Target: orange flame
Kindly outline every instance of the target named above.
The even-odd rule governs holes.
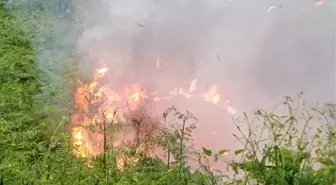
[[[76,91],[74,95],[76,112],[73,117],[71,124],[72,126],[72,141],[74,149],[73,153],[77,156],[84,158],[89,158],[98,155],[103,151],[103,147],[101,145],[104,135],[98,132],[92,133],[89,128],[93,126],[95,131],[99,131],[99,127],[96,126],[103,123],[101,122],[111,122],[114,120],[124,121],[125,119],[124,115],[129,109],[136,110],[142,100],[152,99],[154,101],[159,101],[172,99],[175,96],[182,96],[186,98],[196,98],[213,104],[219,106],[221,102],[221,97],[217,90],[217,86],[211,86],[207,92],[199,95],[195,94],[197,79],[195,79],[190,83],[190,87],[186,91],[183,87],[175,88],[169,92],[169,96],[160,96],[157,91],[149,92],[138,84],[134,84],[130,86],[127,86],[121,94],[116,92],[111,88],[100,84],[100,80],[104,78],[109,68],[101,68],[96,70],[96,73],[92,82],[88,84],[84,84],[79,81],[80,86]],[[223,107],[227,110],[226,111],[232,114],[237,113],[232,107],[227,105]],[[102,118],[101,114],[105,115],[105,118]],[[119,112],[114,112],[118,108]]]
[[[211,86],[207,93],[204,94],[204,97],[205,101],[210,102],[216,105],[218,105],[218,104],[220,100],[220,96],[217,92],[217,86]]]

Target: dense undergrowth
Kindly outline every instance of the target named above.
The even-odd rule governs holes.
[[[73,185],[90,184],[95,185],[120,184],[158,185],[169,184],[173,185],[184,184],[254,184],[277,185],[326,185],[335,184],[335,148],[336,144],[334,107],[297,103],[288,97],[284,99],[282,106],[288,109],[286,114],[276,115],[276,113],[257,110],[255,115],[251,118],[244,114],[242,118],[233,119],[238,132],[233,134],[243,147],[234,151],[227,150],[213,151],[204,146],[203,153],[194,153],[185,144],[193,129],[194,125],[183,128],[179,127],[172,131],[159,126],[154,134],[149,137],[145,135],[139,139],[147,145],[160,147],[173,157],[163,160],[148,156],[143,150],[143,145],[129,147],[116,151],[106,145],[105,152],[89,162],[73,156],[70,135],[65,131],[69,118],[66,113],[71,109],[49,108],[61,99],[71,102],[68,98],[71,93],[71,77],[79,75],[73,73],[76,67],[71,58],[71,53],[64,53],[62,49],[54,49],[55,45],[39,48],[37,43],[44,42],[43,32],[55,31],[55,35],[62,35],[62,30],[57,30],[50,21],[60,21],[54,18],[49,18],[45,8],[41,4],[41,9],[30,16],[22,16],[18,19],[16,11],[9,12],[5,7],[5,1],[0,0],[0,153],[0,185]],[[65,61],[63,67],[57,70],[64,72],[57,80],[65,83],[56,84],[48,77],[48,73],[37,68],[37,62],[42,59],[37,57],[36,53],[42,49],[50,55],[45,55],[44,59],[52,61],[56,59]],[[234,154],[235,158],[227,162],[231,169],[227,178],[222,178],[212,170],[206,161],[211,158],[217,159],[224,158],[227,152]],[[176,116],[182,125],[194,117],[189,113],[182,113],[171,107],[167,112]],[[191,155],[196,156],[196,160],[200,167],[198,171],[191,170],[186,161]],[[124,164],[122,169],[118,168],[117,161],[120,156],[124,157]],[[57,93],[58,89],[69,90]],[[45,101],[53,98],[46,106]],[[114,132],[105,129],[104,132]]]

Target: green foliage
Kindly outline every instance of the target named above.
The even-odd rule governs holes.
[[[1,7],[0,12],[0,69],[1,73],[0,78],[0,128],[0,157],[0,174],[10,174],[14,179],[19,176],[29,176],[29,167],[28,162],[32,162],[38,156],[37,149],[39,143],[31,141],[37,139],[38,131],[36,127],[37,121],[32,110],[34,106],[33,97],[38,91],[37,80],[37,71],[34,64],[35,60],[34,54],[28,38],[24,34],[17,26],[15,21]],[[35,155],[27,151],[37,152]]]
[[[71,95],[68,91],[73,90],[74,86],[72,83],[73,79],[72,77],[77,76],[76,71],[78,71],[74,57],[74,50],[81,26],[72,16],[71,12],[65,17],[60,17],[55,14],[53,10],[62,1],[42,1],[44,0],[22,1],[13,0],[6,3],[6,10],[11,13],[12,20],[15,20],[15,26],[11,25],[22,32],[18,35],[26,38],[28,46],[33,48],[34,56],[33,54],[34,62],[38,69],[38,82],[40,86],[40,92],[36,94],[36,98],[41,106],[48,107],[57,107],[56,111],[62,115],[68,115],[64,113],[69,110],[69,103],[71,99]]]
[[[307,105],[300,103],[294,106],[292,98],[286,97],[283,103],[290,114],[278,117],[274,112],[269,113],[260,110],[255,113],[256,118],[251,121],[245,114],[244,120],[247,124],[248,133],[243,132],[240,125],[236,122],[236,126],[240,132],[241,137],[235,136],[245,148],[234,151],[235,155],[240,156],[240,160],[231,162],[231,166],[235,174],[244,177],[233,180],[233,183],[243,184],[246,182],[253,184],[278,185],[300,185],[335,184],[335,169],[336,139],[335,134],[336,128],[333,124],[336,118],[327,114],[336,110],[333,108],[322,112],[323,108],[311,105]]]

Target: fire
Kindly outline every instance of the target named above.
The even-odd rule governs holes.
[[[96,69],[97,71],[97,73],[101,74],[105,74],[107,72],[108,68],[104,68],[100,69]]]
[[[217,86],[211,86],[211,87],[208,91],[208,92],[204,94],[204,99],[205,101],[213,103],[214,105],[218,105],[218,104],[220,100],[220,96],[217,92]]]
[[[79,81],[79,87],[74,94],[75,106],[76,111],[72,116],[71,127],[72,125],[72,135],[73,153],[77,156],[84,158],[90,158],[98,155],[104,151],[104,146],[101,144],[105,136],[102,132],[102,125],[104,126],[108,123],[112,123],[115,121],[126,121],[125,114],[130,111],[136,110],[142,100],[151,100],[154,102],[172,99],[176,96],[182,96],[186,98],[194,98],[208,102],[218,106],[223,106],[228,113],[235,114],[236,112],[233,108],[226,103],[221,101],[221,97],[218,91],[218,87],[213,84],[205,94],[195,94],[197,79],[194,79],[187,90],[183,88],[179,87],[172,89],[168,94],[168,96],[161,96],[157,91],[149,92],[138,84],[134,84],[125,87],[123,91],[117,91],[109,85],[104,85],[101,81],[105,78],[109,68],[101,68],[96,70],[93,81],[90,83],[86,84]]]
[[[73,136],[73,144],[76,148],[76,150],[74,151],[76,155],[85,158],[89,156],[89,155],[94,153],[91,146],[90,140],[86,139],[86,131],[83,129],[79,127],[75,127],[72,134]]]
[[[125,95],[128,97],[128,101],[131,102],[138,102],[142,99],[148,98],[147,97],[146,92],[141,90],[141,87],[137,84],[133,84],[131,88],[126,88],[125,93]]]

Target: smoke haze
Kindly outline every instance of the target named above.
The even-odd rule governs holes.
[[[252,1],[234,0],[230,1],[216,0],[168,0],[123,0],[107,1],[101,0],[81,5],[85,11],[81,15],[86,26],[78,42],[77,48],[78,56],[91,68],[104,64],[117,73],[122,73],[123,79],[134,83],[143,82],[147,87],[167,91],[177,86],[182,86],[187,88],[193,79],[197,78],[197,89],[204,92],[213,84],[218,85],[222,100],[229,100],[233,107],[240,111],[248,111],[249,107],[261,106],[267,110],[271,109],[283,95],[295,95],[303,90],[307,99],[324,103],[335,103],[335,1],[325,1],[322,6],[315,6],[313,1],[301,0],[294,1],[286,0],[264,0]],[[163,105],[163,107],[174,105],[181,109],[188,109],[201,120],[195,133],[195,139],[200,146],[209,146],[217,149],[222,147],[231,148],[235,145],[232,136],[234,129],[230,115],[223,110],[205,105],[199,102],[176,100]]]
[[[83,20],[86,26],[78,42],[78,56],[90,63],[101,63],[108,64],[112,69],[121,70],[132,81],[141,79],[154,87],[163,88],[187,85],[195,78],[199,79],[198,87],[206,86],[210,84],[218,84],[223,92],[232,103],[262,103],[265,98],[273,99],[287,94],[291,95],[303,91],[310,99],[335,103],[335,1],[326,1],[321,7],[314,6],[314,2],[310,1],[247,1],[234,0],[230,1],[221,1],[217,0],[205,1],[198,0],[182,1],[145,0],[141,1],[129,0],[115,1],[101,0],[79,5],[85,8]],[[159,59],[160,68],[156,68]]]
[[[336,68],[335,63],[335,0],[327,0],[320,6],[315,6],[313,0],[260,0],[256,1],[238,0],[96,0],[85,1],[74,1],[77,20],[82,21],[81,33],[76,36],[76,53],[80,66],[84,72],[88,74],[101,66],[106,66],[115,74],[121,76],[120,82],[141,83],[150,88],[165,92],[177,86],[188,88],[193,79],[197,79],[197,91],[204,93],[211,85],[218,85],[222,101],[229,100],[233,107],[239,111],[248,111],[251,105],[254,109],[257,105],[269,111],[283,95],[294,95],[303,90],[306,99],[328,103],[335,103]],[[189,109],[200,121],[195,139],[202,146],[232,148],[235,144],[231,135],[235,130],[231,120],[231,115],[216,107],[193,101],[174,100],[161,106],[166,107],[173,105],[182,110]],[[61,39],[63,45],[68,42]]]

